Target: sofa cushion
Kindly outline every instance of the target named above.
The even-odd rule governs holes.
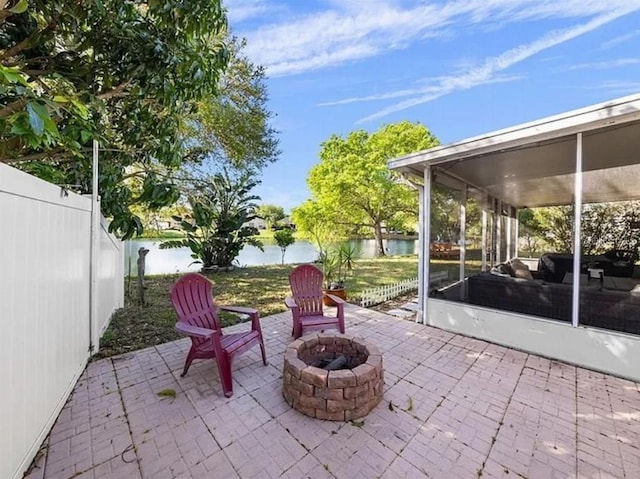
[[[529,280],[533,280],[532,274],[528,267],[520,260],[516,258],[509,261],[511,267],[514,272],[514,276],[520,278]]]
[[[502,276],[515,277],[515,273],[513,269],[510,264],[506,263],[501,263],[496,265],[491,269],[490,273],[494,275]]]

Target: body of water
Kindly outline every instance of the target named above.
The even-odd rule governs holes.
[[[145,239],[141,240],[133,240],[125,242],[125,274],[137,275],[137,250],[142,246],[150,250],[146,258],[146,274],[167,274],[194,271],[200,271],[201,264],[190,264],[195,260],[190,256],[191,252],[188,248],[166,249],[158,249],[162,240]],[[239,265],[246,266],[277,264],[281,264],[281,249],[274,243],[268,243],[264,241],[264,252],[253,246],[245,246],[240,253],[236,260]],[[285,263],[304,263],[311,262],[317,259],[319,253],[313,244],[305,240],[298,240],[286,249]],[[383,241],[389,255],[398,255],[417,254],[418,240],[391,239]],[[363,258],[375,256],[376,246],[374,239],[365,239],[361,240],[351,240],[351,243],[359,247]]]

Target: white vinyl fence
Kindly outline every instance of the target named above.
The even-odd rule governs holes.
[[[418,277],[396,283],[373,288],[363,291],[360,303],[362,307],[366,307],[384,302],[414,290],[418,290]],[[431,274],[430,280],[430,284],[444,280],[448,278],[448,271],[441,271]]]
[[[98,220],[92,236],[92,199],[74,194],[0,163],[0,322],[2,329],[0,339],[0,478],[21,478],[45,438],[83,370],[90,355],[92,343],[95,352],[100,334],[105,329],[114,310],[123,305],[123,248],[121,242],[101,228]]]

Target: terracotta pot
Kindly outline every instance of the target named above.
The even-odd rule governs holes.
[[[347,297],[346,290],[343,288],[339,289],[324,290],[323,303],[326,306],[336,306],[336,303],[326,295],[329,294],[336,296],[342,299],[346,300]]]

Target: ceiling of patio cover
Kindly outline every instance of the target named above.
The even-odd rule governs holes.
[[[583,132],[583,199],[584,203],[640,199],[640,94],[638,94],[463,141],[416,153],[390,162],[389,167],[414,176],[422,176],[425,165],[432,164],[435,182],[444,176],[451,176],[506,202],[517,207],[530,207],[571,204],[573,200],[576,162],[576,133]]]

